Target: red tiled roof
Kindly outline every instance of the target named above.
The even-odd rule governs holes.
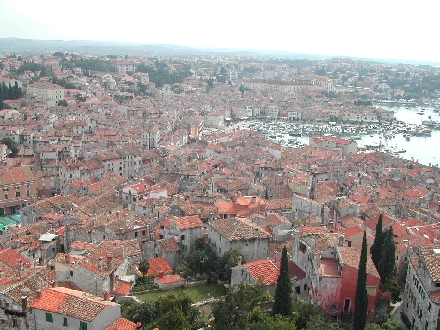
[[[18,269],[20,260],[22,264],[21,263],[22,268],[26,268],[31,266],[31,261],[23,256],[17,251],[11,248],[7,248],[0,251],[0,260],[2,260],[12,267]]]
[[[219,201],[218,200],[215,204],[216,208],[217,207],[219,215],[220,214],[236,214],[237,212],[235,205],[233,202]]]
[[[36,299],[31,306],[31,308],[57,313],[90,322],[94,320],[97,315],[107,306],[116,306],[118,304],[107,301],[101,300],[97,297],[88,295],[84,292],[63,287],[58,287],[54,288],[46,288],[41,294],[41,298]]]
[[[203,226],[203,222],[201,220],[199,216],[195,215],[191,216],[181,217],[173,217],[171,221],[173,221],[174,220],[179,228],[180,230],[185,229],[201,227]]]
[[[279,268],[270,260],[265,259],[263,260],[258,260],[244,264],[242,267],[246,268],[257,281],[262,284],[269,285],[277,283],[278,275],[279,277],[280,272]]]
[[[281,224],[290,224],[289,220],[283,216],[279,214],[270,214],[265,219],[268,224],[273,228]]]
[[[341,258],[341,263],[354,269],[359,269],[359,263],[361,251],[355,248],[342,246],[337,246],[338,251]],[[374,264],[370,256],[367,254],[367,274],[377,277],[380,277]]]
[[[356,234],[361,233],[364,231],[361,227],[356,225],[348,228],[343,231],[344,235],[346,238]]]
[[[152,258],[148,259],[150,266],[146,275],[148,276],[155,275],[157,276],[161,273],[165,274],[168,273],[172,273],[172,269],[166,259],[165,259],[161,257],[156,257],[158,258]]]
[[[168,284],[178,282],[185,281],[185,279],[179,275],[177,274],[173,274],[175,275],[166,275],[162,277],[156,278],[156,282],[157,281],[162,284]]]
[[[124,318],[119,318],[119,319],[105,329],[106,330],[135,330],[141,327],[143,325],[139,323],[134,323]]]
[[[128,294],[132,288],[132,284],[126,281],[119,280],[116,284],[115,289],[110,293],[123,295],[125,296],[128,295]]]
[[[176,252],[180,250],[180,249],[176,242],[173,238],[169,238],[167,239],[163,239],[157,242],[159,244],[162,246],[163,252]]]

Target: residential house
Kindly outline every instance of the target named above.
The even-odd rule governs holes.
[[[56,273],[57,281],[72,283],[78,288],[91,294],[100,295],[104,291],[110,292],[114,290],[119,279],[123,279],[127,276],[132,265],[138,264],[141,258],[140,243],[135,239],[127,241],[107,240],[95,246],[96,247],[79,255],[71,254],[58,254],[54,261],[54,268]]]
[[[194,250],[194,243],[195,239],[202,237],[202,230],[203,224],[199,216],[190,216],[182,217],[170,216],[161,222],[160,229],[161,231],[160,238],[173,238],[178,244],[182,246],[182,252],[185,257]]]
[[[279,263],[275,264],[272,260],[266,259],[261,260],[257,260],[241,265],[241,256],[239,256],[238,265],[231,269],[231,285],[246,284],[254,284],[258,283],[264,285],[272,296],[274,296],[276,288],[278,277],[280,273],[280,267]]]
[[[49,288],[37,293],[37,297],[30,307],[35,321],[35,330],[52,329],[67,329],[94,330],[103,330],[120,318],[121,314],[121,309],[119,304],[109,301],[109,297],[108,293],[104,293],[104,299],[99,297],[90,295],[85,292],[64,287]]]
[[[440,312],[440,244],[430,244],[417,247],[411,249],[408,266],[405,285],[403,293],[402,310],[411,323],[411,329],[427,330],[439,328],[440,322],[439,314]]]
[[[322,148],[322,149],[339,150],[342,156],[346,156],[350,154],[357,154],[358,149],[357,144],[355,141],[340,138],[331,136],[313,136],[315,137],[310,137],[309,141],[309,145],[312,146]]]
[[[5,168],[0,169],[0,216],[17,213],[21,208],[25,207],[35,199],[37,195],[37,178],[33,171],[28,166],[23,166],[19,167]]]
[[[360,250],[345,246],[344,236],[337,233],[320,233],[312,228],[308,230],[295,231],[292,255],[292,261],[306,273],[304,288],[300,288],[301,292],[307,292],[311,301],[319,307],[324,313],[337,319],[342,318],[351,319],[354,308],[357,278],[359,268]],[[367,282],[368,304],[367,312],[370,314],[374,312],[379,294],[380,277],[369,255],[367,261]]]
[[[238,250],[245,256],[246,260],[251,261],[268,258],[269,252],[269,242],[271,238],[271,234],[266,231],[261,227],[246,218],[225,218],[211,221],[207,223],[208,235],[209,243],[219,256],[223,256],[228,250]]]

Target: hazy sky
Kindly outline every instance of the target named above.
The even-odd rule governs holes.
[[[420,0],[416,1],[388,0],[355,1],[351,0],[273,0],[269,1],[227,0],[216,1],[196,0],[178,1],[174,0],[120,1],[75,0],[71,1],[34,0],[28,1],[0,0],[0,37],[12,37],[37,39],[133,41],[148,44],[156,43],[203,47],[250,49],[268,49],[310,53],[382,58],[404,59],[440,62],[440,0]]]

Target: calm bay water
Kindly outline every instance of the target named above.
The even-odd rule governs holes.
[[[416,161],[426,166],[440,164],[440,130],[432,129],[431,136],[411,136],[409,140],[404,137],[403,133],[388,131],[386,136],[392,136],[387,138],[383,131],[374,131],[360,136],[361,139],[356,141],[359,147],[376,146],[376,151],[380,145],[381,150],[386,152],[386,149],[401,150],[406,151],[396,155],[401,158]],[[403,122],[407,125],[422,125],[422,120],[432,120],[436,122],[440,122],[440,113],[434,112],[432,107],[426,107],[424,111],[423,115],[417,114],[422,111],[422,107],[412,107],[407,109],[405,106],[396,106],[390,107],[380,106],[384,108],[395,111],[395,121]],[[283,130],[275,123],[269,124],[260,122],[253,128],[256,129],[263,127],[267,130],[268,125],[275,125],[270,128],[268,132],[273,141],[283,144],[293,137],[288,137],[288,132]],[[301,144],[305,145],[309,145],[309,136],[303,136],[292,138]],[[342,138],[350,138],[347,135]],[[242,124],[242,127],[247,126]]]
[[[413,159],[424,165],[435,164],[440,164],[440,130],[432,130],[431,136],[412,136],[408,142],[402,134],[396,134],[394,138],[389,139],[385,139],[381,132],[374,134],[362,137],[362,140],[357,141],[359,146],[382,144],[385,149],[388,148],[402,149],[407,151],[404,153],[400,153],[399,157],[410,160]],[[433,108],[426,108],[423,115],[418,114],[423,108],[417,107],[407,109],[404,107],[391,107],[388,109],[395,111],[395,120],[402,121],[408,124],[421,125],[423,120],[429,120],[430,115],[432,120],[440,123],[440,114],[433,112]]]

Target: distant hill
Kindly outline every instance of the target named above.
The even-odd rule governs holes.
[[[177,56],[200,55],[230,55],[253,56],[263,56],[285,58],[297,58],[313,60],[321,60],[336,57],[350,57],[342,54],[310,54],[295,52],[289,52],[277,50],[257,50],[235,49],[209,48],[197,48],[174,45],[162,44],[157,44],[149,45],[140,43],[113,41],[100,41],[78,40],[65,41],[63,40],[44,40],[11,38],[0,38],[0,54],[11,53],[35,55],[47,54],[51,54],[57,51],[82,54],[130,56]],[[374,61],[392,63],[405,63],[417,65],[425,65],[440,66],[440,63],[426,62],[407,60],[368,58],[359,58],[351,57],[358,60]]]
[[[175,45],[159,44],[148,45],[139,43],[122,42],[114,41],[99,41],[77,40],[66,41],[60,40],[43,40],[10,38],[0,38],[0,53],[9,53],[41,55],[42,54],[51,54],[58,51],[63,52],[100,55],[139,56],[145,55],[152,56],[168,56],[209,55],[231,55],[254,56],[263,56],[293,58],[323,59],[323,55],[314,55],[299,53],[292,53],[281,51],[253,50],[223,49],[201,49]]]

